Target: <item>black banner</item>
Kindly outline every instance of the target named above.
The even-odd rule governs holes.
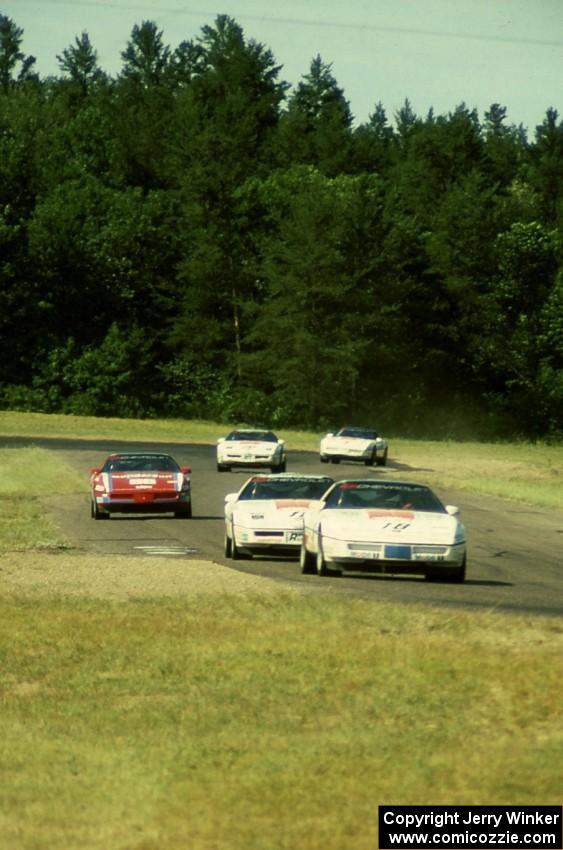
[[[379,850],[403,850],[414,847],[425,848],[452,848],[462,850],[466,848],[535,848],[539,850],[563,850],[562,829],[563,806],[379,806]]]

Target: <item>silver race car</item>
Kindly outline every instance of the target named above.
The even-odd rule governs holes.
[[[282,473],[256,475],[249,478],[237,493],[230,493],[225,498],[225,556],[232,558],[251,557],[253,553],[261,553],[269,551],[298,554],[303,534],[303,514],[313,500],[318,500],[333,482],[332,478],[323,475]]]
[[[320,441],[320,459],[322,463],[338,463],[342,460],[353,461],[359,461],[369,466],[377,465],[386,466],[388,454],[388,445],[386,440],[373,429],[354,427],[344,427],[335,433],[328,433]]]
[[[456,507],[443,504],[429,487],[412,482],[365,478],[337,482],[305,512],[303,541],[300,554],[301,572],[325,575],[347,571],[398,574],[407,573],[424,575],[427,579],[464,582],[466,570],[466,532]]]

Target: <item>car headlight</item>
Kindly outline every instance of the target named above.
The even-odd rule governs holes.
[[[454,540],[454,544],[460,544],[465,542],[465,530],[463,525],[459,524],[456,529]]]

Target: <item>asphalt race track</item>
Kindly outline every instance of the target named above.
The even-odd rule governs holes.
[[[258,557],[233,563],[223,555],[224,536],[223,505],[225,495],[238,489],[252,471],[245,470],[222,473],[216,472],[215,446],[195,445],[3,437],[0,442],[4,446],[39,445],[56,453],[64,461],[84,475],[84,496],[56,496],[49,501],[49,507],[63,531],[79,550],[104,554],[154,555],[157,570],[159,557],[166,555],[185,559],[187,571],[193,558],[216,561],[237,570],[273,578],[283,585],[295,587],[306,584],[332,594],[403,603],[418,603],[442,606],[461,606],[476,610],[507,611],[554,616],[563,615],[563,513],[466,493],[436,490],[445,503],[459,505],[468,534],[468,569],[466,582],[461,585],[430,583],[419,577],[374,576],[331,577],[303,576],[295,559]],[[115,515],[103,523],[90,519],[89,469],[100,465],[110,452],[150,450],[169,453],[181,464],[192,467],[193,520],[178,520],[169,515],[156,516]],[[416,481],[417,469],[404,466],[390,456],[388,467],[371,469],[361,464],[343,462],[338,465],[321,465],[317,453],[288,452],[288,471],[324,473],[338,478],[382,475],[391,478],[397,470]]]

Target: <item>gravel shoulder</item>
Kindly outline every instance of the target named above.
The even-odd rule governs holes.
[[[214,562],[176,557],[141,557],[121,555],[96,555],[38,551],[34,552],[17,552],[4,554],[0,562],[0,597],[64,597],[117,600],[131,600],[143,598],[164,598],[216,594],[280,594],[280,584],[264,577],[238,572]],[[285,589],[286,593],[296,592]]]

